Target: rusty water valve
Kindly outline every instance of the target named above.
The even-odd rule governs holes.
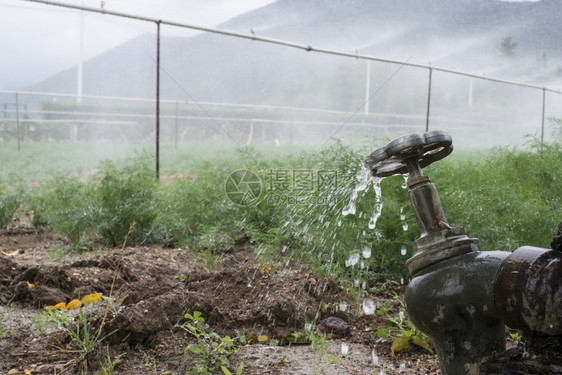
[[[439,357],[441,369],[444,375],[480,375],[480,363],[493,353],[505,351],[505,324],[513,328],[520,328],[535,335],[560,335],[562,331],[562,258],[562,234],[558,233],[552,245],[552,250],[526,246],[519,248],[512,253],[505,251],[480,251],[477,239],[467,237],[463,228],[451,228],[447,222],[435,185],[421,172],[422,168],[448,155],[452,150],[452,140],[448,133],[439,130],[421,134],[412,134],[401,137],[367,155],[364,164],[374,176],[381,177],[409,173],[409,197],[422,235],[413,244],[414,254],[406,263],[413,277],[406,288],[405,299],[407,312],[414,325],[431,338]]]
[[[453,149],[451,136],[446,132],[442,130],[437,130],[421,134],[410,134],[396,139],[390,142],[386,145],[372,152],[365,157],[364,164],[371,172],[373,176],[382,177],[408,173],[413,177],[421,174],[421,169],[445,157],[451,153]]]
[[[365,157],[364,164],[375,177],[385,177],[400,174],[409,173],[409,196],[416,219],[421,232],[420,238],[413,243],[414,256],[407,261],[407,265],[411,274],[431,264],[454,256],[477,250],[478,239],[468,238],[463,228],[451,228],[448,223],[435,186],[428,177],[423,175],[421,169],[447,156],[453,151],[452,138],[446,131],[439,130],[418,134],[411,134],[395,139],[384,146],[372,152]]]

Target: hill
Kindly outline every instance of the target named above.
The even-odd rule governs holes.
[[[280,0],[269,5],[234,18],[219,26],[220,28],[293,41],[320,47],[352,51],[383,57],[418,62],[512,79],[548,83],[560,77],[562,42],[558,36],[562,34],[562,10],[556,0],[543,0],[536,2],[505,2],[497,0],[454,0],[445,2],[436,0]],[[203,34],[193,37],[162,37],[162,97],[185,98],[184,90],[199,100],[264,103],[342,108],[350,94],[346,90],[356,87],[363,91],[366,67],[364,62],[313,53],[252,41],[211,34]],[[153,97],[155,90],[155,36],[146,34],[138,37],[86,62],[84,66],[84,94]],[[32,87],[35,91],[76,92],[76,67],[62,72]],[[375,63],[374,79],[382,79],[392,73],[394,66]],[[423,82],[426,72],[404,71],[410,80]],[[346,95],[334,95],[334,90],[344,92]]]

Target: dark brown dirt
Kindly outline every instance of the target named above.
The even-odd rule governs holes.
[[[413,348],[390,357],[390,342],[380,342],[370,328],[373,324],[380,328],[389,325],[388,319],[377,315],[364,316],[342,286],[335,279],[317,276],[307,267],[290,261],[281,256],[261,255],[254,245],[240,244],[210,264],[195,251],[161,246],[141,246],[107,249],[94,245],[79,254],[66,251],[67,240],[55,233],[27,228],[12,228],[0,232],[0,353],[0,374],[101,374],[109,356],[115,365],[114,374],[188,374],[193,361],[186,355],[186,348],[195,343],[194,338],[175,325],[185,322],[184,313],[200,311],[208,324],[221,335],[267,336],[268,340],[278,340],[304,328],[305,324],[335,316],[349,325],[351,334],[333,335],[326,352],[321,355],[309,345],[278,346],[262,344],[250,345],[235,341],[241,349],[231,357],[232,370],[242,362],[245,374],[439,374],[437,356]],[[529,338],[519,346],[491,358],[482,368],[482,374],[562,374],[561,338]],[[88,316],[92,332],[101,332],[102,342],[84,358],[80,358],[83,350],[72,341],[68,331],[44,324],[45,306],[80,298],[91,293],[102,293],[106,301],[82,308]],[[375,285],[370,296],[379,307],[388,302],[398,311],[399,305],[390,292],[403,293],[403,286],[394,286],[389,290]],[[65,312],[76,321],[80,309]],[[338,307],[347,305],[345,311]]]
[[[342,286],[335,279],[317,276],[307,267],[278,256],[259,255],[254,245],[240,244],[210,265],[198,253],[186,249],[145,246],[105,249],[97,248],[79,254],[64,252],[65,239],[54,233],[22,228],[0,232],[0,314],[4,337],[0,339],[0,374],[75,374],[100,374],[109,355],[116,365],[113,374],[187,374],[192,363],[185,353],[186,348],[196,342],[187,332],[174,326],[185,322],[184,314],[200,311],[208,324],[220,335],[255,337],[263,335],[270,339],[279,339],[304,328],[305,324],[331,316],[343,319],[350,327],[351,337],[329,340],[331,346],[320,360],[310,345],[274,346],[262,344],[244,345],[237,341],[241,349],[231,357],[232,371],[240,362],[244,363],[244,374],[312,374],[317,363],[317,373],[332,374],[439,374],[437,358],[433,355],[417,350],[401,351],[395,358],[390,356],[390,342],[378,342],[375,333],[366,330],[373,324],[383,327],[388,324],[387,319],[378,315],[364,316]],[[113,302],[110,309],[108,301],[83,307],[94,333],[101,327],[101,337],[108,336],[92,351],[81,360],[82,349],[72,341],[67,331],[46,324],[41,330],[35,324],[45,313],[43,306],[69,301],[93,293],[102,293]],[[374,298],[379,306],[389,301],[398,309],[397,301],[390,296],[390,291],[382,291]],[[80,309],[65,312],[76,319]],[[344,312],[339,307],[341,303],[349,307]],[[403,287],[395,287],[400,293]]]

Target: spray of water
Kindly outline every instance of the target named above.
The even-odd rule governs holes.
[[[376,229],[376,224],[382,212],[383,204],[382,199],[381,188],[381,184],[382,178],[373,177],[373,185],[376,196],[375,204],[375,208],[368,225],[370,229]]]
[[[349,203],[344,208],[342,212],[343,216],[352,215],[356,214],[356,200],[358,196],[359,192],[366,191],[368,187],[371,177],[369,170],[363,165],[358,173],[357,172],[356,178],[358,182],[353,191]]]

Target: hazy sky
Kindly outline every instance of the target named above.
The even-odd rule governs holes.
[[[80,11],[17,0],[0,0],[0,72],[0,89],[16,89],[35,83],[69,67],[76,65],[80,55]],[[62,2],[99,8],[103,5],[106,10],[115,11],[203,26],[213,27],[235,16],[273,2],[273,0],[90,0],[58,0]],[[155,32],[155,24],[84,12],[83,59],[90,58],[125,41],[145,32]],[[162,26],[162,33],[166,35],[190,35],[189,31]]]
[[[20,89],[44,79],[64,69],[77,65],[80,54],[80,11],[34,3],[22,0],[0,0],[0,82],[0,89]],[[276,1],[274,0],[78,0],[58,0],[64,2],[98,8],[102,6],[107,10],[115,11],[203,26],[213,27],[235,16]],[[84,30],[83,47],[83,56],[85,60],[140,34],[148,32],[155,33],[155,24],[84,12],[83,19]],[[162,26],[162,35],[190,35],[194,33],[187,30]]]

